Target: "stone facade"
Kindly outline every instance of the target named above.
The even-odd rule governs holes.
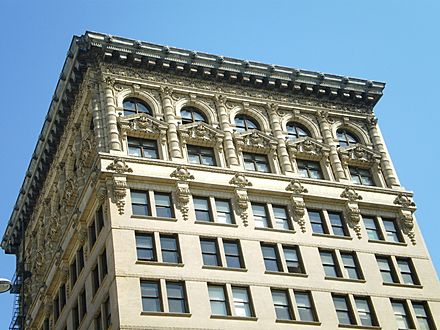
[[[440,324],[440,285],[414,217],[415,207],[411,193],[400,185],[372,110],[385,84],[214,56],[88,32],[83,36],[74,38],[23,187],[2,242],[3,249],[17,255],[23,329],[35,329],[333,329],[340,328],[397,329],[397,313],[402,306],[411,328],[423,329],[423,310],[432,329]],[[197,112],[204,120],[187,120],[188,110]],[[300,137],[292,133],[292,122],[307,134]],[[216,247],[216,252],[203,251],[202,240]],[[237,117],[256,127],[240,129]],[[194,156],[204,163],[204,157],[216,165],[198,164]],[[344,300],[348,319],[342,320]],[[167,250],[168,243],[175,242],[175,249]],[[225,316],[215,308],[225,308]],[[134,108],[126,108],[129,99]],[[206,202],[206,210],[198,204]]]

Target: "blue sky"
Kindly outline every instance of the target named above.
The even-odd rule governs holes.
[[[1,42],[0,61],[1,74],[0,87],[4,118],[0,121],[2,137],[0,232],[3,233],[13,207],[51,99],[72,35],[79,35],[88,30],[102,32],[162,44],[251,60],[386,82],[385,92],[375,111],[401,182],[407,189],[415,191],[415,201],[418,207],[416,215],[437,270],[440,270],[440,254],[437,188],[440,184],[437,171],[440,160],[437,134],[440,118],[437,81],[440,76],[438,34],[440,27],[438,17],[440,1],[373,0],[365,1],[336,0],[332,1],[229,1],[171,1],[115,1],[111,0],[39,1],[1,0],[0,7]],[[12,308],[12,295],[0,294],[0,329],[8,329]],[[0,277],[12,277],[16,259],[0,251]]]

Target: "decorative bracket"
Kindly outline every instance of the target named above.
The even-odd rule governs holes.
[[[292,192],[291,197],[291,202],[292,204],[294,221],[298,223],[302,232],[305,233],[306,231],[304,216],[305,214],[305,204],[303,194],[309,191],[302,185],[300,181],[296,179],[292,179],[288,186],[286,187],[286,191]]]
[[[236,173],[233,178],[228,183],[235,186],[234,190],[235,200],[235,207],[236,211],[239,215],[245,227],[248,226],[248,204],[249,200],[246,187],[252,186],[252,183],[248,181],[248,180],[243,173]]]
[[[344,212],[347,223],[355,232],[359,240],[362,238],[360,223],[361,218],[361,214],[358,203],[358,200],[362,200],[362,196],[361,196],[351,187],[346,187],[339,197],[343,198],[348,200],[345,203],[345,208]]]
[[[176,185],[176,189],[175,194],[177,203],[177,207],[180,211],[184,220],[187,221],[189,218],[189,208],[190,192],[188,180],[194,180],[194,176],[189,172],[186,166],[178,166],[169,176],[177,179]]]
[[[125,175],[120,175],[114,174],[111,182],[108,183],[109,189],[112,193],[112,202],[117,206],[119,214],[122,215],[124,214],[125,204],[125,200],[127,193],[127,189],[128,187],[126,177]]]
[[[403,233],[408,236],[412,244],[416,246],[415,234],[413,230],[414,228],[414,221],[413,214],[416,209],[416,204],[412,201],[411,197],[403,193],[399,193],[393,203],[400,206],[399,211],[399,223]]]

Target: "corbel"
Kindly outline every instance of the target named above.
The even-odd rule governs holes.
[[[347,223],[355,232],[358,239],[362,239],[360,223],[361,219],[361,214],[358,203],[358,200],[362,200],[362,196],[361,196],[351,187],[346,187],[339,197],[346,199],[345,204],[345,208],[344,213]]]
[[[229,184],[235,186],[234,190],[235,200],[235,210],[239,215],[242,221],[244,226],[248,226],[248,204],[249,200],[247,192],[247,187],[252,186],[252,183],[248,181],[248,180],[243,173],[239,173],[237,172],[234,176],[229,182]]]
[[[107,181],[107,186],[108,190],[112,192],[112,202],[117,206],[119,214],[122,215],[124,214],[125,204],[125,200],[127,193],[127,189],[128,189],[126,173],[132,173],[133,171],[125,162],[122,158],[115,158],[112,163],[108,165],[106,169],[114,172],[111,181]]]
[[[285,189],[286,191],[290,191],[291,195],[290,199],[293,212],[293,218],[296,223],[300,226],[301,232],[305,233],[306,231],[304,216],[305,214],[305,204],[303,194],[309,191],[302,185],[300,181],[296,179],[292,179],[289,184]]]
[[[394,204],[399,206],[399,225],[403,233],[407,235],[413,245],[417,245],[416,244],[414,229],[414,219],[413,214],[416,210],[416,206],[409,195],[400,192],[394,201]]]
[[[189,218],[189,205],[190,195],[189,180],[194,180],[194,176],[189,172],[186,166],[178,166],[170,175],[171,178],[177,179],[176,184],[176,188],[175,195],[177,203],[177,207],[182,215],[182,217],[186,222]]]

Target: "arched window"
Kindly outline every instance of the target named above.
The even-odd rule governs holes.
[[[344,147],[355,144],[359,142],[358,138],[352,133],[344,129],[338,129],[336,133],[339,144],[340,147]]]
[[[146,104],[142,101],[136,98],[128,98],[123,101],[123,104],[124,116],[132,115],[133,114],[143,113],[152,114],[151,108]]]
[[[311,136],[309,130],[302,125],[298,123],[294,122],[289,122],[286,127],[287,128],[288,138],[293,140],[296,139],[303,137]]]
[[[246,115],[237,115],[235,118],[235,122],[236,130],[242,132],[247,131],[253,129],[257,129],[259,130],[260,128],[257,122],[252,118]]]
[[[193,107],[188,106],[181,109],[182,124],[186,124],[196,122],[207,122],[206,117],[197,109]]]

